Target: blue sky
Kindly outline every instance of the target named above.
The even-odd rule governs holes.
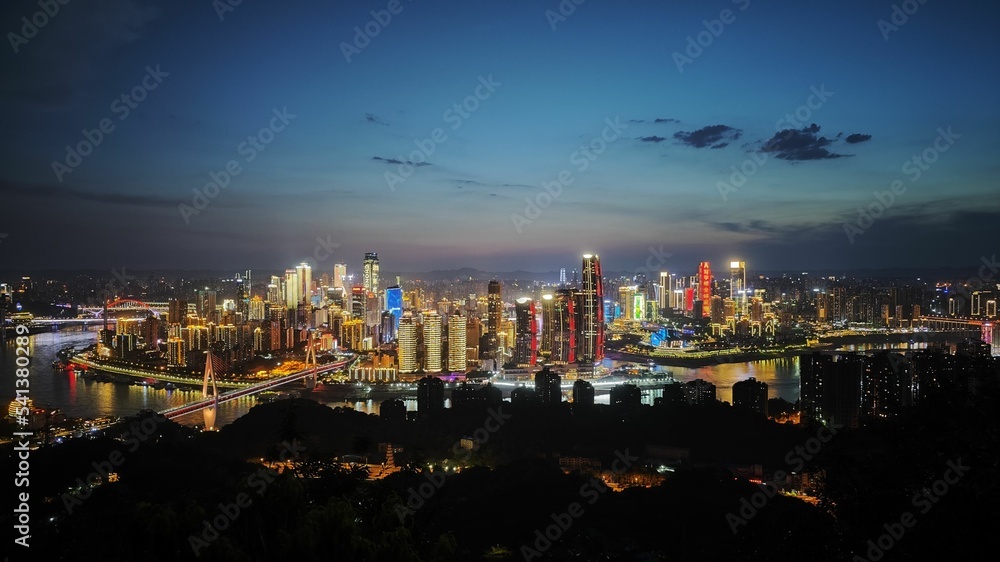
[[[810,269],[906,266],[972,266],[995,251],[1000,213],[998,175],[998,8],[995,3],[926,1],[885,39],[877,21],[892,21],[893,2],[847,1],[584,2],[552,28],[546,10],[559,11],[560,2],[402,1],[389,22],[347,61],[342,48],[389,2],[242,2],[220,20],[211,2],[178,3],[114,0],[99,6],[69,3],[14,52],[9,33],[3,50],[2,125],[6,139],[0,175],[3,215],[0,268],[282,268],[315,255],[317,237],[340,244],[320,268],[340,260],[356,266],[365,251],[378,251],[386,270],[416,271],[467,266],[490,270],[573,268],[586,250],[600,253],[607,269],[634,269],[646,262],[650,246],[672,254],[663,268],[693,271],[697,261],[744,258],[752,269]],[[116,126],[77,167],[58,178],[52,166],[106,117]],[[185,221],[180,208],[233,159],[242,170],[205,208]],[[439,127],[447,138],[393,191],[385,178]],[[168,74],[124,120],[111,108],[115,99],[141,84],[149,65]],[[238,146],[271,122],[276,107],[296,116],[249,162]],[[906,187],[878,219],[849,238],[845,230],[897,179]],[[917,180],[902,169],[907,161],[933,147],[939,131],[950,129],[954,135]],[[574,180],[529,223],[525,199],[547,201],[542,185],[566,170]],[[21,33],[22,19],[40,10],[34,2],[8,2],[0,11],[4,32]],[[603,134],[608,119],[626,125],[582,171],[579,151]],[[495,85],[456,130],[453,108],[490,77]],[[721,196],[719,184],[752,159],[765,162],[734,192]],[[676,59],[700,33],[705,45],[678,70]],[[812,101],[807,121],[792,126],[776,122]],[[813,90],[833,92],[819,104]],[[705,21],[721,33],[708,39]]]

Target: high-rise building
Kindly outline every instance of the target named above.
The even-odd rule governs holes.
[[[417,414],[419,418],[432,418],[440,415],[444,408],[444,384],[442,380],[436,377],[430,376],[426,376],[418,381],[417,398]]]
[[[297,304],[302,304],[309,305],[311,302],[312,288],[312,277],[311,266],[307,263],[303,262],[296,266],[296,271],[298,284],[297,291]]]
[[[422,313],[422,326],[425,355],[425,371],[431,373],[442,371],[442,317],[435,311],[426,311]]]
[[[551,315],[552,319],[551,339],[549,345],[551,362],[560,364],[573,363],[576,359],[577,337],[576,291],[572,289],[561,289],[554,296]]]
[[[266,308],[264,300],[258,295],[252,297],[249,302],[249,310],[247,319],[250,321],[263,321],[265,318],[265,314]]]
[[[593,386],[590,382],[581,379],[574,382],[572,393],[573,399],[573,405],[574,411],[584,407],[593,406],[595,402],[595,390]]]
[[[399,321],[402,315],[403,305],[403,294],[402,289],[398,286],[393,286],[386,289],[385,295],[386,305],[386,311],[394,315],[395,321],[394,333],[398,331],[398,327]]]
[[[561,377],[555,372],[551,371],[548,367],[544,367],[543,369],[536,373],[534,381],[535,383],[535,391],[543,404],[558,404],[562,401],[561,382]]]
[[[187,301],[180,299],[170,299],[168,302],[168,313],[167,320],[169,324],[185,324],[187,317]]]
[[[379,262],[377,253],[373,252],[369,252],[365,254],[363,265],[363,283],[366,291],[378,293],[379,289]]]
[[[333,266],[332,288],[345,289],[345,280],[347,273],[346,264],[338,263]]]
[[[299,294],[300,286],[300,282],[298,278],[298,274],[296,269],[286,269],[284,276],[283,285],[285,307],[292,312],[294,318],[294,312],[301,301],[301,295]]]
[[[800,393],[802,422],[813,421],[841,424],[851,428],[856,428],[859,422],[865,366],[865,359],[861,356],[850,354],[832,355],[817,353],[800,356]]]
[[[735,301],[737,314],[744,317],[747,313],[747,302],[746,271],[746,264],[742,261],[730,261],[730,297]]]
[[[516,300],[515,306],[516,320],[515,331],[514,362],[521,367],[535,365],[537,354],[537,329],[535,303],[532,299],[524,297]]]
[[[500,341],[499,330],[500,332],[503,308],[501,289],[501,283],[497,280],[491,280],[488,285],[487,320],[487,345],[484,351],[484,359],[501,360],[498,353]]]
[[[566,269],[564,268],[560,268],[559,279],[559,283],[560,287],[565,287],[566,285],[567,280],[566,273]]]
[[[410,373],[415,372],[418,368],[417,351],[417,326],[411,314],[407,311],[401,319],[397,335],[398,341],[398,347],[399,369],[400,373]]]
[[[683,384],[683,389],[689,404],[694,405],[707,405],[716,401],[716,385],[705,380],[701,379],[696,379]]]
[[[554,305],[555,301],[552,294],[543,294],[541,310],[542,315],[541,330],[541,335],[539,348],[539,352],[545,355],[550,355],[553,338],[554,318]]]
[[[579,329],[577,361],[591,364],[603,360],[604,334],[604,299],[602,273],[598,255],[584,254],[582,264],[582,288],[580,294]]]
[[[765,416],[768,415],[767,405],[768,395],[768,385],[751,376],[750,378],[733,384],[733,405],[737,408],[741,408],[757,412]]]
[[[703,305],[703,316],[707,316],[711,313],[708,304],[712,295],[712,277],[710,263],[706,261],[700,262],[698,270],[698,300],[702,301]]]
[[[673,308],[671,297],[673,294],[673,289],[669,272],[665,271],[661,271],[659,275],[658,293],[657,294],[658,300],[657,305],[660,310]]]
[[[217,305],[217,296],[215,290],[199,290],[197,294],[197,313],[199,317],[205,319],[206,322],[211,322],[215,320]]]
[[[633,303],[637,288],[636,286],[622,285],[624,286],[619,287],[619,305],[621,313],[621,317],[627,320],[631,320],[636,319],[634,315],[634,305]]]
[[[450,372],[465,372],[467,363],[467,340],[466,342],[467,331],[466,318],[460,314],[452,314],[448,320],[448,362],[447,367]]]

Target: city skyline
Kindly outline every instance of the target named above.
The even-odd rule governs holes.
[[[599,248],[610,271],[642,265],[651,246],[683,263],[746,256],[762,270],[837,268],[971,266],[990,253],[998,212],[991,146],[997,145],[996,71],[983,67],[1000,52],[991,28],[998,12],[995,4],[920,4],[908,15],[890,5],[850,2],[816,8],[783,2],[617,6],[592,2],[561,9],[560,4],[416,3],[334,5],[307,1],[288,6],[180,6],[124,0],[85,13],[68,4],[24,43],[8,35],[1,121],[17,142],[4,151],[0,191],[7,210],[39,209],[48,219],[83,230],[95,252],[76,252],[64,231],[34,228],[35,213],[7,212],[0,243],[0,268],[49,269],[55,254],[62,269],[123,267],[138,269],[238,269],[299,262],[318,253],[338,262],[378,247],[381,259],[407,272],[471,267],[487,271],[560,267],[559,257]],[[38,6],[14,1],[0,11],[10,33],[18,36]],[[213,177],[225,187],[197,201]],[[107,30],[97,40],[81,31],[99,23]]]

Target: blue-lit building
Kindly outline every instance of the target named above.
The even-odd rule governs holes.
[[[386,289],[386,311],[390,313],[394,316],[395,322],[393,333],[398,333],[399,323],[402,315],[403,301],[403,296],[402,289],[398,286],[394,286]]]

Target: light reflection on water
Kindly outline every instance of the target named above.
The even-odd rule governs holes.
[[[50,367],[58,351],[71,345],[79,349],[96,342],[98,326],[87,327],[72,327],[32,336],[31,396],[35,404],[62,408],[69,417],[126,416],[145,409],[158,411],[191,402],[201,397],[198,391],[172,390],[83,380],[69,372],[55,372]],[[717,399],[731,402],[733,383],[752,377],[768,384],[770,398],[779,397],[794,403],[799,395],[799,357],[789,357],[741,363],[720,364],[694,368],[657,365],[656,372],[671,373],[679,383],[701,378],[717,385]],[[341,406],[376,415],[383,397],[360,400],[346,400],[331,393],[318,391],[308,396],[332,407]],[[244,397],[219,405],[216,424],[221,427],[243,415],[259,401],[252,397]],[[925,348],[926,344],[878,344],[845,345],[843,350],[860,351],[875,349],[910,349]],[[2,353],[3,381],[13,381],[14,343],[11,339]],[[199,412],[177,418],[179,422],[188,425],[203,424],[203,415]],[[643,402],[649,404],[663,394],[661,390],[643,389]],[[416,411],[416,396],[400,396],[409,411]],[[14,394],[11,382],[3,388],[4,407]],[[607,404],[609,396],[606,391],[599,391],[595,401]],[[629,363],[622,361],[606,361],[605,365],[612,368]]]

